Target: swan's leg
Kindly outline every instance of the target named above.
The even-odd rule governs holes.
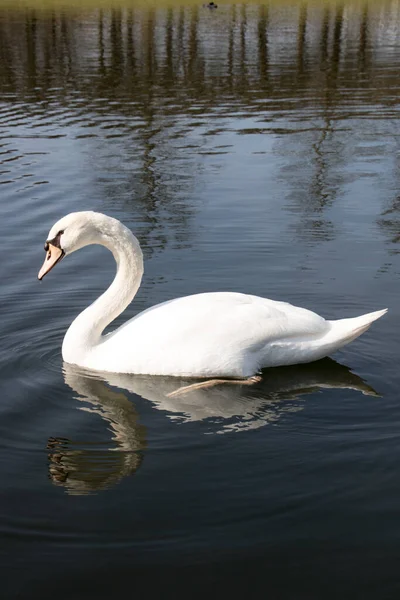
[[[259,376],[253,376],[246,379],[212,379],[182,387],[167,394],[168,397],[171,397],[187,393],[188,392],[202,388],[212,387],[223,383],[241,385],[251,385],[259,382],[263,379]]]

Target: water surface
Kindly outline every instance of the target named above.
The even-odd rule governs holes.
[[[1,289],[0,520],[4,598],[111,598],[118,594],[189,597],[206,594],[280,598],[397,598],[400,590],[398,567],[400,535],[400,411],[398,400],[399,183],[400,3],[220,5],[216,11],[199,6],[150,9],[113,8],[81,11],[0,10],[0,185]],[[40,285],[36,279],[48,230],[65,213],[85,209],[99,210],[122,220],[139,237],[145,256],[145,274],[140,292],[119,322],[156,303],[181,295],[224,288],[298,303],[333,319],[389,307],[389,313],[365,335],[329,359],[310,365],[265,371],[262,383],[252,387],[224,386],[171,398],[168,393],[185,382],[143,377],[90,374],[63,364],[60,352],[63,335],[72,319],[102,292],[113,277],[113,258],[104,248],[91,248],[68,257]]]

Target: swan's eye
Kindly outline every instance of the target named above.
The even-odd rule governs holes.
[[[64,230],[60,230],[55,237],[51,240],[47,240],[44,246],[45,251],[47,252],[49,249],[49,244],[50,244],[58,248],[61,248],[60,243],[60,238],[61,236],[64,232]]]

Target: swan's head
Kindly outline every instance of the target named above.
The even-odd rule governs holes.
[[[67,255],[87,245],[95,243],[101,243],[104,237],[112,227],[113,223],[120,223],[112,218],[99,213],[88,211],[69,213],[54,224],[49,233],[44,246],[46,253],[46,257],[42,267],[39,272],[38,279],[40,280],[59,262]]]

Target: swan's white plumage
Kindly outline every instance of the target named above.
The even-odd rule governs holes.
[[[247,377],[266,367],[294,364],[313,361],[332,353],[365,332],[372,322],[384,314],[386,310],[374,312],[356,318],[328,321],[311,311],[286,303],[233,292],[205,293],[171,300],[155,306],[139,314],[110,334],[102,335],[104,329],[131,301],[139,287],[143,271],[142,255],[138,242],[131,232],[117,220],[95,212],[81,212],[68,215],[55,224],[49,234],[48,240],[53,240],[61,231],[60,242],[63,253],[68,254],[86,245],[94,243],[102,244],[111,250],[117,262],[117,274],[109,289],[75,319],[68,330],[63,343],[63,358],[67,362],[91,369],[108,372],[201,377]]]

